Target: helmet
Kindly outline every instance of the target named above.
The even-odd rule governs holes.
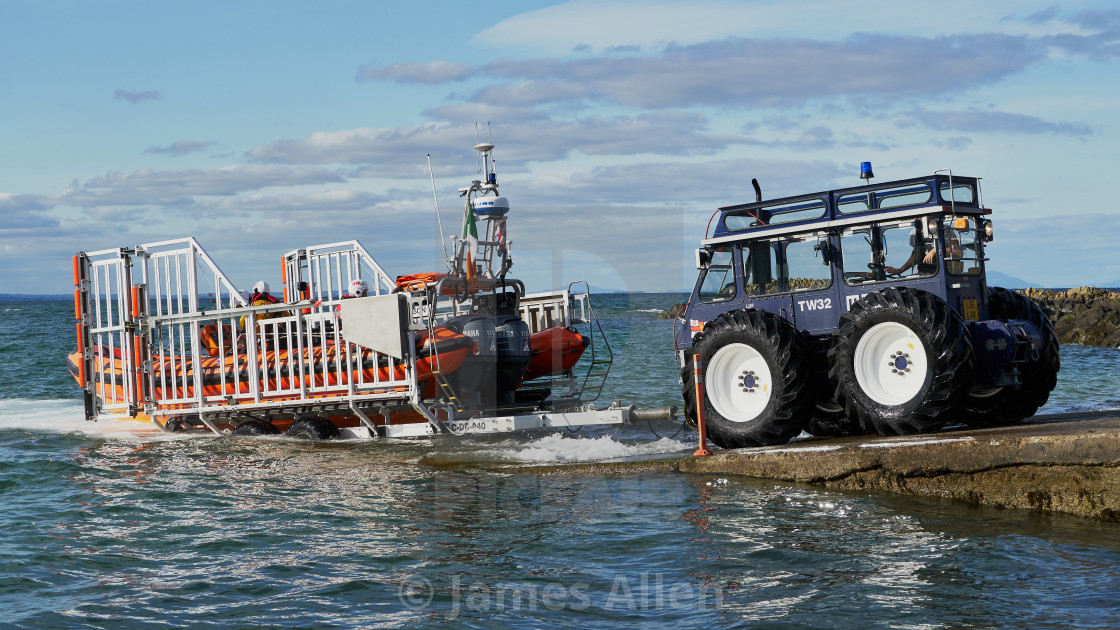
[[[265,294],[270,293],[270,288],[267,282],[262,280],[253,285],[253,292],[258,293]]]
[[[349,288],[349,294],[353,296],[365,296],[369,290],[369,285],[365,281],[358,279],[350,281]]]

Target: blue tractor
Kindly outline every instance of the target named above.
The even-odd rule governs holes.
[[[728,448],[784,443],[804,430],[815,435],[839,436],[865,432],[893,435],[934,431],[952,423],[984,426],[1017,422],[1034,414],[1047,400],[1060,366],[1058,345],[1050,319],[1023,295],[986,284],[984,245],[992,240],[991,211],[983,207],[979,179],[939,171],[930,176],[872,184],[870,164],[863,163],[867,185],[764,201],[755,179],[756,202],[720,208],[714,232],[696,252],[698,279],[674,332],[686,412],[693,421],[701,404],[708,436],[717,445]],[[694,361],[699,356],[703,375],[702,400],[697,400]]]

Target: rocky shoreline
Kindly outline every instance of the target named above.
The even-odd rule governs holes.
[[[1076,344],[1120,348],[1120,293],[1088,286],[1065,290],[1027,289],[1017,291],[1034,301],[1050,319],[1053,323],[1060,344]],[[679,302],[657,316],[660,319],[673,319],[687,305]]]
[[[676,457],[637,461],[523,467],[517,472],[547,475],[590,475],[665,472],[730,475],[814,485],[842,491],[880,491],[953,500],[969,504],[1067,514],[1113,522],[1120,521],[1120,418],[1064,414],[1035,418],[1024,424],[997,428],[947,430],[939,433],[896,437],[862,436],[808,440],[786,445],[735,450],[720,450],[708,457]]]
[[[1055,332],[1061,344],[1068,343],[1117,348],[1120,344],[1120,293],[1094,287],[1079,287],[1061,291],[1038,289],[1027,289],[1018,291],[1036,303],[1054,324]]]

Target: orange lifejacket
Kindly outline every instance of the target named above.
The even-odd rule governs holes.
[[[250,299],[250,305],[255,306],[274,304],[282,303],[279,299],[267,293],[254,293]],[[255,319],[258,321],[279,317],[289,316],[290,313],[282,311],[258,313]],[[246,324],[246,317],[240,317],[240,328],[244,331]]]
[[[409,274],[397,276],[396,281],[396,285],[401,292],[409,292],[427,289],[428,284],[432,284],[447,277],[448,274],[429,272],[425,273]]]

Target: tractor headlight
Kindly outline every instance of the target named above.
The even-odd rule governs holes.
[[[983,239],[985,242],[989,242],[993,240],[994,236],[994,232],[993,223],[989,220],[985,220],[983,227]]]

